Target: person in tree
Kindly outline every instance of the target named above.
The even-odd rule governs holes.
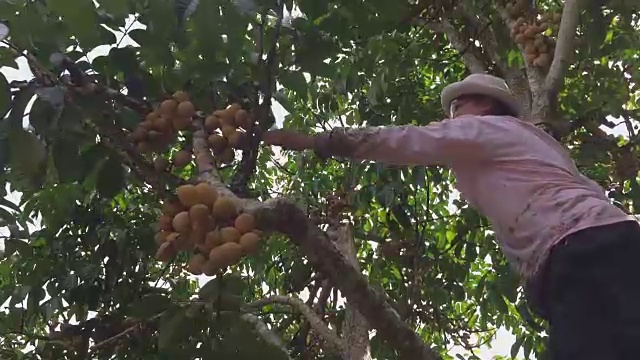
[[[523,279],[528,301],[533,311],[549,322],[549,351],[553,360],[620,359],[638,359],[636,346],[640,341],[640,267],[635,261],[640,253],[640,226],[635,219],[611,203],[600,186],[580,172],[564,147],[548,134],[534,125],[519,119],[521,105],[502,79],[486,74],[472,74],[461,81],[446,86],[441,95],[442,108],[448,119],[422,126],[396,126],[353,128],[338,128],[313,136],[284,129],[267,131],[262,139],[265,144],[292,150],[314,150],[322,159],[332,156],[374,161],[395,165],[448,166],[455,175],[457,188],[470,204],[489,220],[504,254]]]

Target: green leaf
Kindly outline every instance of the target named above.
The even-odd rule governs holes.
[[[65,138],[61,138],[53,144],[51,152],[52,150],[53,161],[59,178],[61,182],[66,183],[82,180],[83,170],[81,163],[80,150],[78,144],[74,141]]]
[[[3,119],[9,111],[11,106],[11,95],[9,85],[4,74],[0,73],[0,119]],[[0,67],[3,65],[0,61]],[[1,58],[1,53],[0,56]]]
[[[110,14],[117,17],[123,17],[129,14],[129,10],[127,0],[106,0],[100,1],[100,8],[103,8]]]
[[[97,174],[96,187],[101,196],[105,198],[111,198],[118,194],[126,185],[124,169],[121,160],[111,155],[103,164]]]
[[[27,131],[21,127],[12,127],[9,131],[9,139],[10,165],[27,173],[28,174],[35,174],[40,168],[42,166],[46,156],[46,150],[44,144],[32,133]]]
[[[14,253],[18,252],[21,256],[26,257],[30,257],[33,253],[33,248],[28,242],[18,239],[7,238],[9,239],[5,239],[5,256],[14,254]]]
[[[48,8],[61,16],[66,24],[71,30],[74,36],[78,37],[80,43],[83,48],[90,49],[96,46],[101,45],[99,41],[98,22],[97,14],[92,0],[76,0],[72,1],[64,0],[46,0]]]
[[[132,304],[128,307],[127,313],[131,316],[137,317],[143,319],[149,318],[167,309],[171,306],[171,300],[166,296],[159,294],[148,294],[137,300]]]
[[[189,334],[189,325],[193,320],[186,316],[186,312],[181,309],[176,312],[162,319],[160,326],[158,338],[158,347],[160,350],[171,349],[179,339]]]
[[[13,51],[6,47],[0,47],[0,68],[6,66],[18,70],[19,68],[17,61],[16,62],[17,57]]]
[[[305,78],[303,73],[299,71],[293,71],[291,72],[283,72],[280,76],[279,80],[282,85],[286,88],[296,93],[301,99],[306,99],[308,89],[307,88],[307,82]]]

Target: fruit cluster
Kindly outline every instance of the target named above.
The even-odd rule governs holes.
[[[234,149],[239,149],[243,148],[248,132],[254,127],[254,119],[248,111],[242,108],[240,104],[235,103],[228,106],[226,109],[213,111],[205,120],[204,126],[208,136],[207,143],[219,162],[223,164],[232,162],[234,158]]]
[[[159,246],[156,256],[160,261],[167,261],[174,257],[180,251],[192,251],[187,270],[194,275],[204,274],[211,276],[221,269],[239,262],[243,256],[254,253],[259,249],[262,232],[256,229],[255,220],[253,215],[246,213],[239,214],[233,201],[227,197],[221,197],[212,186],[205,182],[201,182],[195,185],[182,185],[177,190],[177,198],[167,201],[163,205],[163,213],[158,222],[158,230],[156,234],[156,241]]]
[[[554,40],[550,37],[545,35],[548,29],[552,26],[553,14],[545,14],[538,20],[533,20],[529,22],[523,17],[520,17],[516,20],[511,29],[511,35],[514,40],[524,51],[526,62],[531,66],[535,66],[543,68],[547,68],[551,62],[555,46]]]
[[[128,135],[129,139],[136,147],[140,153],[147,154],[154,152],[159,152],[166,151],[176,140],[178,131],[184,131],[190,129],[192,125],[192,118],[196,112],[195,108],[187,93],[182,91],[177,91],[172,97],[161,102],[154,110],[147,114],[144,120],[138,124],[136,128]]]
[[[511,36],[524,52],[525,61],[531,66],[546,68],[551,64],[555,46],[555,42],[549,35],[557,32],[561,17],[561,13],[546,13],[539,15],[537,11],[532,5],[530,1],[522,0],[515,0],[506,4],[506,9],[510,17],[514,22],[511,27]]]

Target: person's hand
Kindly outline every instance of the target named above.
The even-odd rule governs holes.
[[[288,150],[300,151],[314,148],[313,147],[313,137],[308,135],[303,134],[288,130],[277,129],[279,130],[270,130],[263,134],[262,140],[265,145],[278,146]]]

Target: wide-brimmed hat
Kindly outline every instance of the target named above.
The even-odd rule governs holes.
[[[520,104],[509,88],[507,84],[503,79],[487,74],[478,73],[467,76],[464,80],[450,84],[443,89],[441,96],[441,101],[444,112],[447,116],[451,116],[450,111],[451,102],[455,99],[463,95],[484,95],[495,99],[506,105],[513,113],[517,117],[521,112],[521,108]]]

